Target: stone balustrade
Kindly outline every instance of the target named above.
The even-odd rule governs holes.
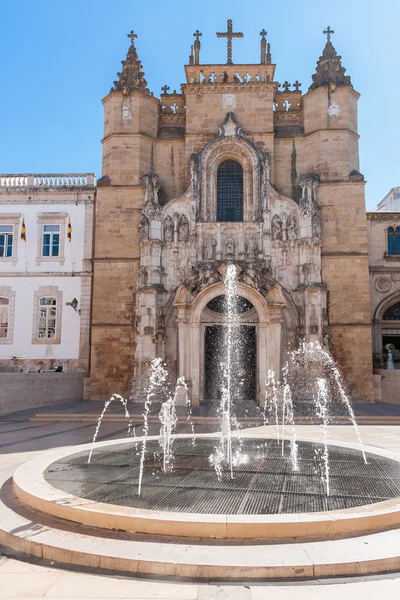
[[[274,73],[276,65],[268,64],[256,65],[189,65],[185,66],[186,76],[188,84],[223,84],[258,83],[273,82]]]
[[[95,173],[65,173],[63,174],[0,174],[0,188],[50,188],[91,187],[95,186]]]

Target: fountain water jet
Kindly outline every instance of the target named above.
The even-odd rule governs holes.
[[[138,491],[138,495],[140,495],[141,491],[143,475],[147,441],[149,430],[148,417],[151,407],[153,401],[161,391],[163,391],[168,378],[168,373],[164,366],[161,358],[154,358],[151,363],[149,375],[149,383],[146,392],[146,399],[144,407],[143,420],[143,437],[139,470]]]
[[[110,399],[106,401],[102,412],[98,420],[97,426],[93,437],[92,444],[89,454],[88,460],[88,464],[90,464],[95,442],[102,422],[103,418],[109,407],[111,403],[115,400],[117,400],[121,402],[124,408],[126,418],[131,418],[127,408],[127,401],[123,397],[118,394],[113,394]]]

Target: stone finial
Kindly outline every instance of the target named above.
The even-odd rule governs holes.
[[[295,90],[295,91],[299,91],[300,88],[302,84],[297,80],[293,83],[293,86]]]
[[[267,42],[266,38],[267,34],[267,32],[264,28],[260,31],[261,41],[261,53],[260,64],[266,64],[267,62]]]
[[[124,95],[128,95],[135,91],[140,91],[150,96],[150,92],[147,87],[147,83],[141,63],[139,59],[135,45],[135,39],[137,38],[137,34],[132,30],[127,36],[131,40],[131,44],[127,53],[125,61],[121,61],[122,67],[122,71],[117,74],[119,80],[115,81],[111,91],[122,91]]]
[[[196,65],[200,64],[200,53],[201,45],[200,38],[202,34],[198,29],[192,34],[195,38],[194,45],[193,44],[194,54],[193,52],[194,60],[194,64]]]
[[[309,89],[310,91],[323,86],[329,87],[336,86],[352,85],[350,76],[345,75],[346,69],[342,66],[341,59],[342,57],[338,55],[330,39],[334,31],[329,27],[323,32],[327,37],[327,41],[322,54],[317,62],[316,73],[312,76],[313,82]]]
[[[285,92],[289,91],[289,89],[291,85],[288,81],[285,81],[282,85],[281,87],[283,88]]]

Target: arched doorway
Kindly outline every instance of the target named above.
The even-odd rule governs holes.
[[[233,365],[231,390],[233,403],[238,406],[242,406],[249,402],[255,402],[257,398],[257,340],[258,316],[257,311],[251,302],[242,296],[237,296],[234,310],[235,314],[232,334],[231,357]],[[227,327],[227,304],[225,295],[219,295],[210,300],[203,310],[201,316],[201,334],[203,338],[203,385],[202,404],[213,406],[219,403],[224,383],[224,366],[227,361],[226,333]]]

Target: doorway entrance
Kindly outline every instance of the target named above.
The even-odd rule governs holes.
[[[257,368],[257,352],[256,325],[236,324],[235,343],[231,387],[233,404],[238,410],[250,401],[255,402],[257,398],[256,376]],[[226,325],[222,324],[205,326],[204,361],[204,403],[210,406],[217,405],[221,398],[223,382],[223,364],[225,357],[224,336]]]

